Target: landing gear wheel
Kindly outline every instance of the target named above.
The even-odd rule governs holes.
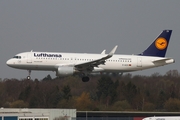
[[[89,81],[89,77],[85,76],[86,77],[82,77],[82,81],[84,82],[88,82]]]
[[[32,78],[29,76],[27,76],[27,80],[30,80]]]

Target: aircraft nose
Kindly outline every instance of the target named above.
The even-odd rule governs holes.
[[[13,64],[12,60],[9,59],[6,63],[9,67],[10,66]]]

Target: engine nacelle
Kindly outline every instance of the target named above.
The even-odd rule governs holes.
[[[56,72],[56,76],[64,76],[73,75],[73,74],[75,71],[74,67],[64,66],[62,67],[58,67],[58,70]]]

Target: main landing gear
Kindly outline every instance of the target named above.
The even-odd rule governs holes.
[[[29,76],[27,76],[27,80],[30,80],[31,79],[30,74],[31,76],[31,70],[28,70],[29,74]]]
[[[124,72],[120,72],[119,74],[121,78],[122,77],[123,73]]]
[[[84,76],[83,78],[82,76],[82,81],[84,82],[88,82],[89,81],[89,77],[88,76]]]

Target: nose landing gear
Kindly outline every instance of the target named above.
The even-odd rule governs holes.
[[[28,70],[29,74],[29,76],[27,76],[27,80],[30,80],[31,79],[30,74],[31,76],[31,70]]]

